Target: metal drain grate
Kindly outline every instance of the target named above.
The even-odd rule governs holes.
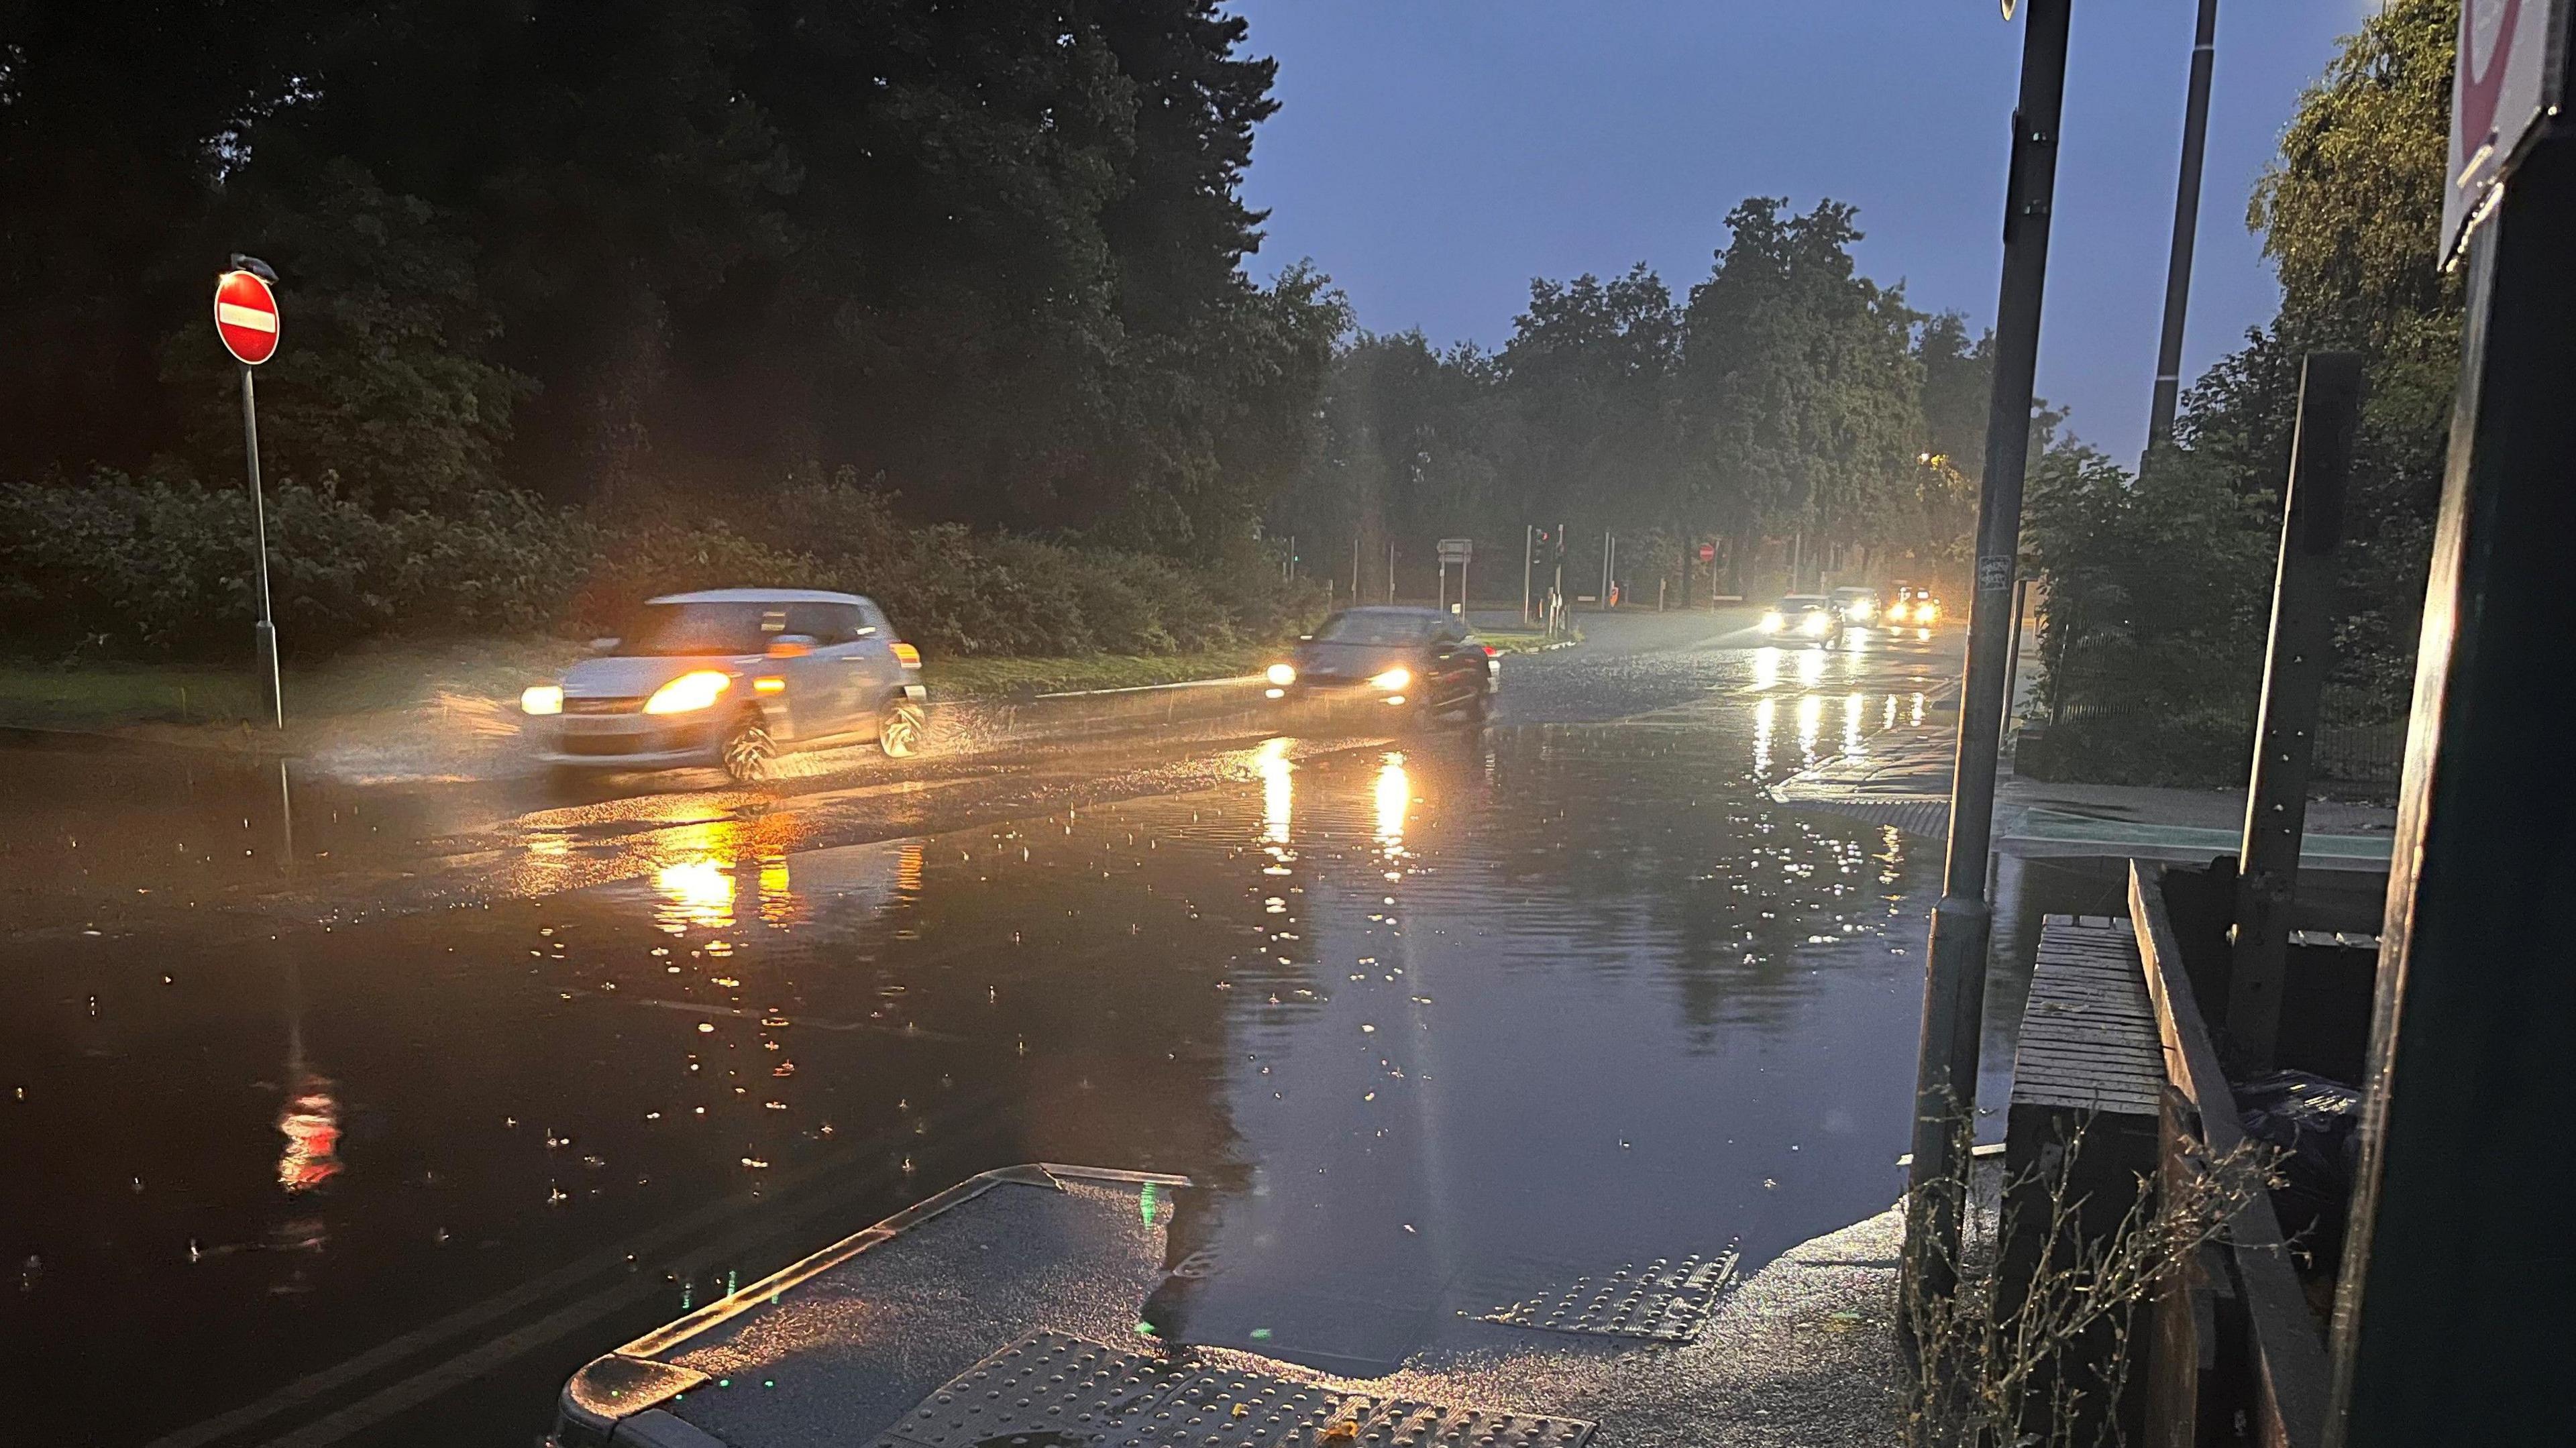
[[[1529,1296],[1483,1313],[1483,1320],[1522,1328],[1635,1337],[1661,1341],[1686,1341],[1695,1335],[1733,1275],[1739,1255],[1732,1249],[1714,1258],[1657,1259],[1641,1267],[1632,1264],[1600,1277],[1577,1277],[1568,1287]]]

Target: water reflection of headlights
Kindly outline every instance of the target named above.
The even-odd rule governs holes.
[[[1282,738],[1264,742],[1255,756],[1264,787],[1264,841],[1275,846],[1288,843],[1293,810],[1292,766],[1287,757],[1288,742]]]
[[[1380,844],[1391,851],[1402,844],[1410,796],[1410,786],[1401,755],[1389,755],[1375,781],[1375,798],[1377,833]]]
[[[656,923],[668,933],[683,933],[691,926],[721,930],[734,925],[735,885],[728,865],[712,857],[663,866],[654,876],[655,887],[664,899],[656,913]]]

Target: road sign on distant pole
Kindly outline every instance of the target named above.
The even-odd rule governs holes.
[[[282,688],[270,590],[256,424],[253,369],[275,355],[281,332],[278,306],[272,288],[275,272],[257,258],[234,254],[233,269],[220,276],[214,304],[214,320],[220,341],[239,364],[248,481],[254,505],[257,609],[255,644],[275,728],[283,728]]]

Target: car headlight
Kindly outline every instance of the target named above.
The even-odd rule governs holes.
[[[1408,669],[1396,666],[1373,677],[1369,682],[1375,687],[1392,692],[1406,688],[1412,682],[1412,675]]]
[[[1872,606],[1866,603],[1854,605],[1851,615],[1854,621],[1861,622],[1867,622],[1874,616],[1875,610]]]
[[[1296,671],[1292,665],[1283,662],[1270,664],[1264,673],[1269,684],[1282,687],[1292,684],[1296,677]]]
[[[558,685],[542,684],[528,687],[521,694],[520,703],[523,713],[533,716],[561,714],[563,702],[563,689]]]
[[[1829,615],[1822,612],[1808,614],[1801,625],[1801,631],[1809,635],[1822,635],[1829,631],[1832,621]]]
[[[1770,611],[1761,616],[1757,626],[1760,631],[1767,633],[1778,632],[1785,626],[1784,616],[1777,611]]]
[[[1938,615],[1937,605],[1927,602],[1918,606],[1916,613],[1918,622],[1927,623],[1934,621]]]
[[[731,680],[725,673],[711,670],[700,670],[684,674],[662,685],[645,703],[644,712],[651,715],[686,713],[708,708],[729,690]]]

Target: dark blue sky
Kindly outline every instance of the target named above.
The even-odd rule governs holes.
[[[1882,282],[1904,281],[1912,304],[1991,322],[1998,275],[2003,156],[2020,52],[2020,25],[2003,23],[1993,0],[1235,0],[1251,23],[1251,50],[1278,58],[1281,112],[1260,130],[1246,188],[1251,204],[1273,211],[1256,272],[1310,256],[1352,297],[1362,326],[1499,345],[1526,300],[1528,280],[1652,264],[1678,295],[1706,275],[1728,209],[1745,195],[1830,196],[1859,206],[1862,268]],[[2072,429],[2127,461],[2141,444],[2154,361],[2194,6],[2191,0],[2077,0],[2039,387],[2073,412]],[[2188,379],[2273,313],[2278,289],[2242,221],[2248,196],[2303,86],[2320,74],[2338,38],[2373,8],[2369,0],[2221,0],[2212,136],[2186,357]]]

